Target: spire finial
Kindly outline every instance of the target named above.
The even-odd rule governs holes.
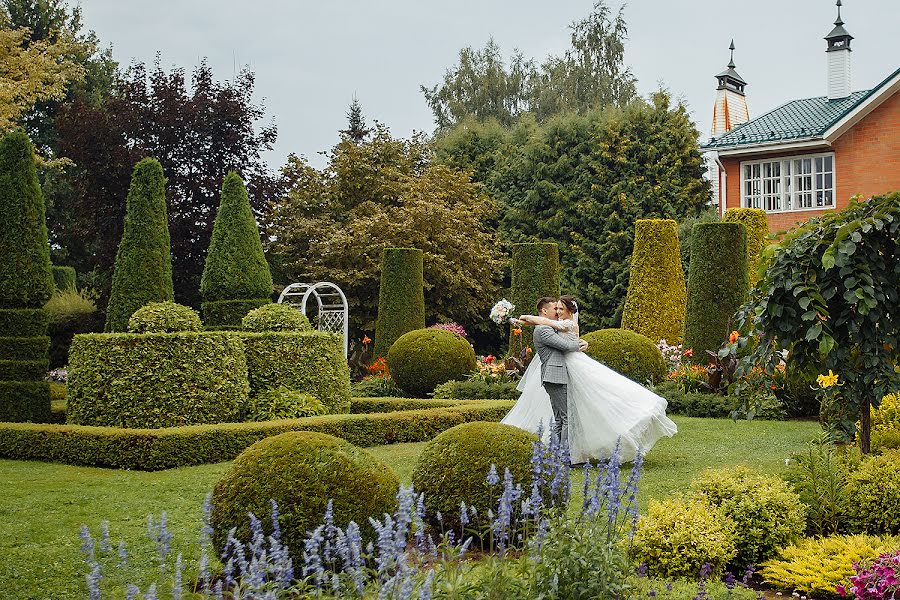
[[[735,49],[735,47],[733,39],[732,39],[730,44],[729,49],[731,53],[729,62],[728,67],[734,69],[735,65],[733,59],[733,53]]]
[[[843,25],[844,23],[841,18],[840,12],[842,4],[841,0],[837,0],[836,4],[837,8],[837,18],[834,24],[838,26]]]

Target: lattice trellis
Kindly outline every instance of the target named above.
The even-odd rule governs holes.
[[[337,285],[330,282],[319,282],[314,284],[302,283],[295,283],[288,286],[283,290],[278,300],[279,303],[289,303],[296,306],[303,314],[307,316],[307,302],[311,296],[315,298],[317,305],[316,328],[320,331],[342,333],[345,358],[348,354],[349,318],[348,305],[345,295]]]

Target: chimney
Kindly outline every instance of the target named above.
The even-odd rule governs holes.
[[[836,100],[848,97],[852,93],[851,84],[850,43],[853,38],[843,27],[844,23],[841,18],[840,11],[842,4],[841,0],[837,0],[836,5],[838,10],[838,14],[832,30],[825,38],[827,42],[827,96],[829,100]]]

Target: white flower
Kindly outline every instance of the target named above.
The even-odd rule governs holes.
[[[515,307],[513,304],[504,298],[497,302],[492,308],[490,314],[490,318],[496,323],[500,324],[506,321]]]

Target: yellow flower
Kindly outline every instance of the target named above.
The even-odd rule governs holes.
[[[821,388],[828,388],[833,386],[838,383],[838,375],[833,373],[830,368],[827,375],[822,374],[817,377],[817,382]]]

